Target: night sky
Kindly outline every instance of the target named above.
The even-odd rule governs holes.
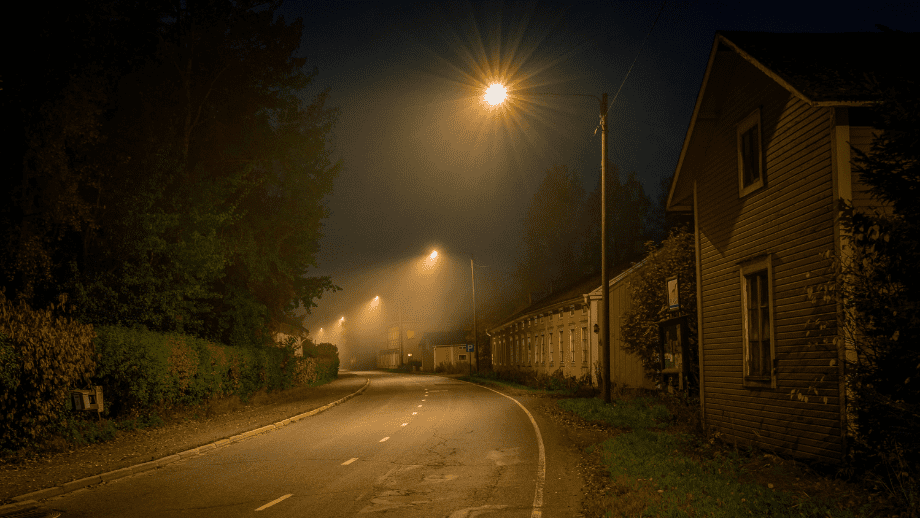
[[[316,275],[330,275],[344,291],[325,295],[304,322],[313,337],[343,316],[356,327],[369,321],[369,302],[376,296],[393,301],[399,294],[405,311],[442,322],[470,325],[470,254],[484,267],[476,270],[476,299],[482,313],[496,306],[509,285],[516,261],[522,254],[523,215],[547,168],[560,164],[580,173],[586,190],[592,190],[599,179],[600,143],[597,101],[589,97],[545,96],[540,93],[609,95],[609,161],[625,173],[636,172],[651,198],[656,199],[659,179],[673,173],[717,30],[788,32],[875,32],[875,23],[910,32],[919,30],[920,8],[917,3],[711,3],[661,2],[597,3],[428,3],[292,2],[281,9],[286,18],[304,18],[303,54],[318,71],[314,88],[330,90],[330,104],[340,110],[334,137],[335,155],[343,167],[327,204],[331,212],[325,226]],[[481,101],[482,89],[494,79],[509,84],[515,101],[510,109],[488,110]],[[423,258],[437,248],[440,261],[432,270],[418,270]],[[656,24],[621,90],[624,79],[652,25]]]

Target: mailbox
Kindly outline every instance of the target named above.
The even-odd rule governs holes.
[[[686,385],[687,365],[685,359],[687,359],[688,335],[686,316],[681,316],[664,320],[659,323],[660,352],[661,372],[669,391],[672,391],[675,386],[680,390],[684,390]]]
[[[84,390],[79,389],[71,391],[71,402],[74,410],[80,410],[95,411],[100,414],[104,409],[103,405],[102,386],[96,386],[92,389]]]

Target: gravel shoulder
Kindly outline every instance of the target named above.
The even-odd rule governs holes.
[[[233,397],[169,416],[163,426],[150,429],[118,432],[114,440],[61,451],[47,451],[17,458],[0,459],[0,505],[10,503],[15,497],[80,479],[159,459],[284,420],[290,417],[319,408],[354,393],[365,385],[366,377],[349,373],[340,373],[339,378],[322,386],[297,388],[273,394],[257,393],[245,405]]]

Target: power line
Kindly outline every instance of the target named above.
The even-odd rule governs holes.
[[[652,31],[656,25],[666,3],[666,0],[662,4],[651,27],[645,36],[638,52],[619,87],[610,104],[607,108],[607,112],[611,108],[616,101],[618,96],[643,50]]]

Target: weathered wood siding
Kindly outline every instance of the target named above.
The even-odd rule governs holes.
[[[834,333],[834,305],[809,303],[805,290],[818,284],[827,262],[819,254],[834,248],[830,119],[829,109],[812,107],[792,95],[754,67],[731,54],[720,56],[714,66],[735,66],[726,85],[713,137],[698,182],[698,221],[700,230],[705,408],[705,423],[721,432],[727,440],[753,444],[769,450],[836,461],[843,455],[835,347],[814,337],[819,334],[829,336]],[[773,269],[773,309],[776,368],[776,389],[745,386],[742,374],[742,327],[740,263],[771,253]],[[736,125],[760,106],[765,179],[765,187],[739,200]],[[829,327],[819,332],[809,326],[808,320],[822,319]]]
[[[634,277],[634,272],[619,279],[610,287],[609,296],[611,346],[610,353],[610,360],[611,382],[620,387],[653,389],[656,383],[646,377],[641,361],[636,355],[626,352],[623,348],[623,342],[621,330],[625,315],[631,304],[631,298],[629,294],[629,281]]]

